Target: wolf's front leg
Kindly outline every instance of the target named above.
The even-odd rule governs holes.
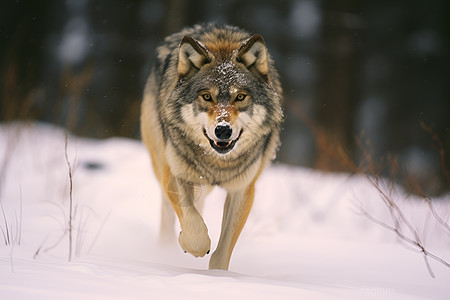
[[[165,195],[163,190],[163,193],[161,199],[161,215],[160,230],[159,241],[162,246],[166,246],[172,244],[174,241],[174,232],[175,214],[173,209],[169,201]]]
[[[208,235],[208,230],[201,216],[198,212],[194,206],[182,208],[184,217],[180,219],[181,230],[179,237],[179,242],[184,251],[191,253],[194,257],[203,257],[204,255],[209,253],[211,241]]]
[[[249,186],[241,191],[228,192],[224,208],[220,240],[218,245],[209,262],[209,269],[220,269],[227,270],[228,268],[232,252],[239,236],[245,224],[253,203],[255,190],[253,181]]]
[[[183,250],[190,253],[196,257],[201,257],[208,253],[209,254],[211,241],[208,235],[208,230],[200,214],[194,205],[195,195],[195,185],[174,177],[170,174],[165,176],[163,187],[165,193],[176,213],[180,222],[181,231],[178,239]]]

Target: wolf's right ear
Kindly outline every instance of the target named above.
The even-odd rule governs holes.
[[[238,61],[242,62],[247,68],[254,67],[261,75],[266,76],[268,75],[269,71],[267,52],[264,41],[261,35],[257,34],[244,41],[240,48],[237,55]]]
[[[178,72],[178,76],[185,76],[191,72],[191,70],[198,70],[205,64],[209,63],[211,60],[211,55],[207,49],[200,43],[193,38],[189,36],[184,36],[180,44],[179,49]]]

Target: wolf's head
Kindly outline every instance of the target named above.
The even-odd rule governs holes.
[[[238,154],[270,135],[271,131],[279,128],[282,118],[279,95],[281,91],[276,73],[262,37],[258,34],[250,37],[242,34],[224,32],[216,35],[198,37],[184,36],[178,50],[178,82],[173,94],[185,125],[184,131],[190,140],[200,147],[204,153],[212,154],[229,155]]]

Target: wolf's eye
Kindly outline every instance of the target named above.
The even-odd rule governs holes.
[[[236,96],[236,100],[239,101],[243,101],[246,97],[246,95],[241,93],[240,93]]]
[[[206,101],[208,101],[208,102],[212,100],[212,98],[210,94],[206,93],[204,94],[202,94],[202,98]]]

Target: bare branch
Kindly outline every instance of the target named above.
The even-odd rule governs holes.
[[[72,167],[69,160],[68,155],[68,134],[66,130],[65,137],[65,159],[68,167],[69,183],[69,221],[68,225],[69,243],[69,256],[68,258],[70,262],[72,259],[72,241],[73,243],[72,234],[72,228],[73,206],[73,188],[72,171]]]
[[[362,214],[370,220],[378,225],[383,227],[395,233],[400,239],[408,244],[413,247],[413,249],[423,254],[424,260],[431,277],[436,278],[432,270],[429,262],[428,257],[431,258],[449,268],[450,268],[450,263],[449,263],[436,255],[430,252],[425,248],[423,244],[411,238],[406,235],[400,230],[374,217],[361,207],[360,208]]]
[[[376,218],[360,207],[361,212],[371,221],[395,233],[400,240],[418,252],[422,253],[426,267],[431,277],[435,277],[434,273],[429,262],[430,258],[450,268],[450,263],[449,263],[426,249],[415,227],[406,216],[395,200],[394,193],[394,180],[389,180],[385,181],[388,185],[385,189],[378,175],[382,172],[377,172],[373,165],[372,157],[360,141],[357,141],[358,145],[362,150],[367,160],[367,171],[363,171],[360,167],[359,172],[363,174],[372,186],[375,188],[389,212],[393,225],[390,225]],[[416,191],[427,203],[430,209],[432,215],[437,222],[450,233],[450,226],[437,212],[430,198],[424,195],[417,183],[411,177],[409,182]],[[397,166],[396,161],[391,166],[391,176],[395,176],[395,170]]]
[[[440,225],[450,234],[450,225],[440,216],[436,210],[436,209],[433,204],[432,199],[428,197],[424,197],[424,199],[427,203],[433,216]]]
[[[441,139],[440,138],[433,130],[430,126],[426,125],[422,120],[420,123],[421,127],[431,135],[433,143],[434,142],[435,143],[434,148],[438,153],[440,158],[441,164],[441,168],[446,177],[447,181],[447,182],[450,186],[450,172],[447,166],[445,158],[445,149]]]

